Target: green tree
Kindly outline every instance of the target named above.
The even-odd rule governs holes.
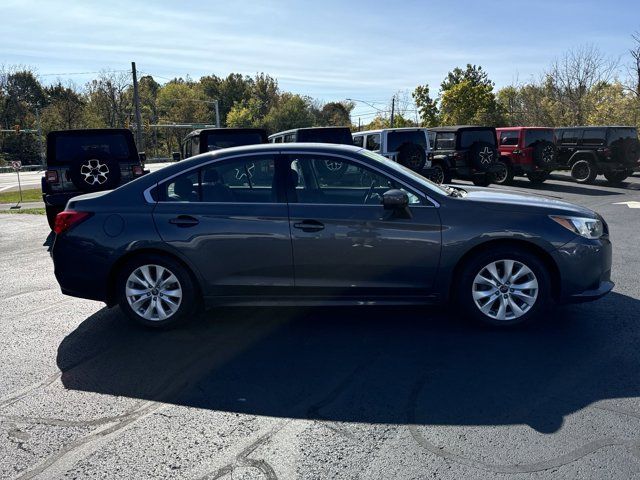
[[[501,122],[501,110],[492,91],[492,87],[485,84],[475,84],[468,80],[463,80],[442,93],[440,112],[441,111],[442,124],[451,125],[471,124],[490,125],[499,125]]]
[[[309,98],[287,92],[281,95],[276,105],[273,106],[265,117],[262,123],[271,134],[280,131],[294,128],[309,127],[314,125],[314,116],[311,110],[311,103]]]
[[[439,113],[436,101],[430,97],[430,92],[428,84],[423,85],[418,85],[413,92],[412,96],[420,114],[421,124],[428,127],[433,127],[439,125]]]
[[[445,92],[464,81],[468,82],[472,86],[483,86],[487,87],[492,91],[494,84],[488,77],[488,74],[479,66],[468,64],[464,70],[458,67],[449,72],[441,84],[441,93]]]
[[[352,102],[344,101],[346,102],[329,102],[323,105],[319,112],[318,118],[318,122],[320,125],[333,126],[351,126],[351,119],[350,114],[355,106]]]

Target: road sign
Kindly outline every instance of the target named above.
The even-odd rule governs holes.
[[[22,166],[22,165],[21,161],[12,161],[11,164],[12,167],[16,172],[20,170]]]

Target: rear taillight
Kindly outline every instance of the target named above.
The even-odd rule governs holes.
[[[67,210],[62,212],[57,215],[55,221],[54,232],[59,235],[67,231],[73,227],[77,225],[88,218],[92,215],[90,212],[80,212],[72,210]]]
[[[135,165],[133,166],[132,167],[132,172],[133,176],[141,176],[144,174],[144,170],[142,166],[140,165]]]
[[[59,183],[58,171],[54,170],[47,170],[45,174],[45,178],[47,183],[55,184]]]

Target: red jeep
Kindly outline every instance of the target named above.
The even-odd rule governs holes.
[[[501,184],[509,184],[515,175],[526,175],[533,184],[540,184],[546,180],[552,170],[556,167],[557,155],[557,149],[555,145],[553,128],[539,127],[505,127],[496,129],[498,139],[499,157],[498,164],[503,168],[494,174],[494,183]]]

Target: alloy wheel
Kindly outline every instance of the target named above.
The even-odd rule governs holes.
[[[109,170],[108,166],[97,159],[91,159],[81,166],[80,172],[85,182],[90,185],[101,185],[107,182]]]
[[[148,321],[164,321],[176,313],[181,305],[183,294],[181,285],[176,275],[167,268],[159,265],[144,265],[135,269],[128,277],[125,288],[125,295],[129,305],[136,314]]]
[[[508,169],[506,165],[501,161],[496,164],[501,168],[495,172],[493,174],[494,182],[497,183],[501,183],[505,182],[508,176]]]
[[[444,172],[443,168],[439,165],[437,165],[432,168],[434,172],[431,176],[431,180],[435,183],[439,184],[443,184],[444,182]]]
[[[475,305],[485,315],[495,320],[504,321],[514,320],[525,314],[535,305],[538,295],[538,281],[533,271],[522,262],[508,259],[494,261],[483,267],[475,277],[472,286],[472,294]]]

